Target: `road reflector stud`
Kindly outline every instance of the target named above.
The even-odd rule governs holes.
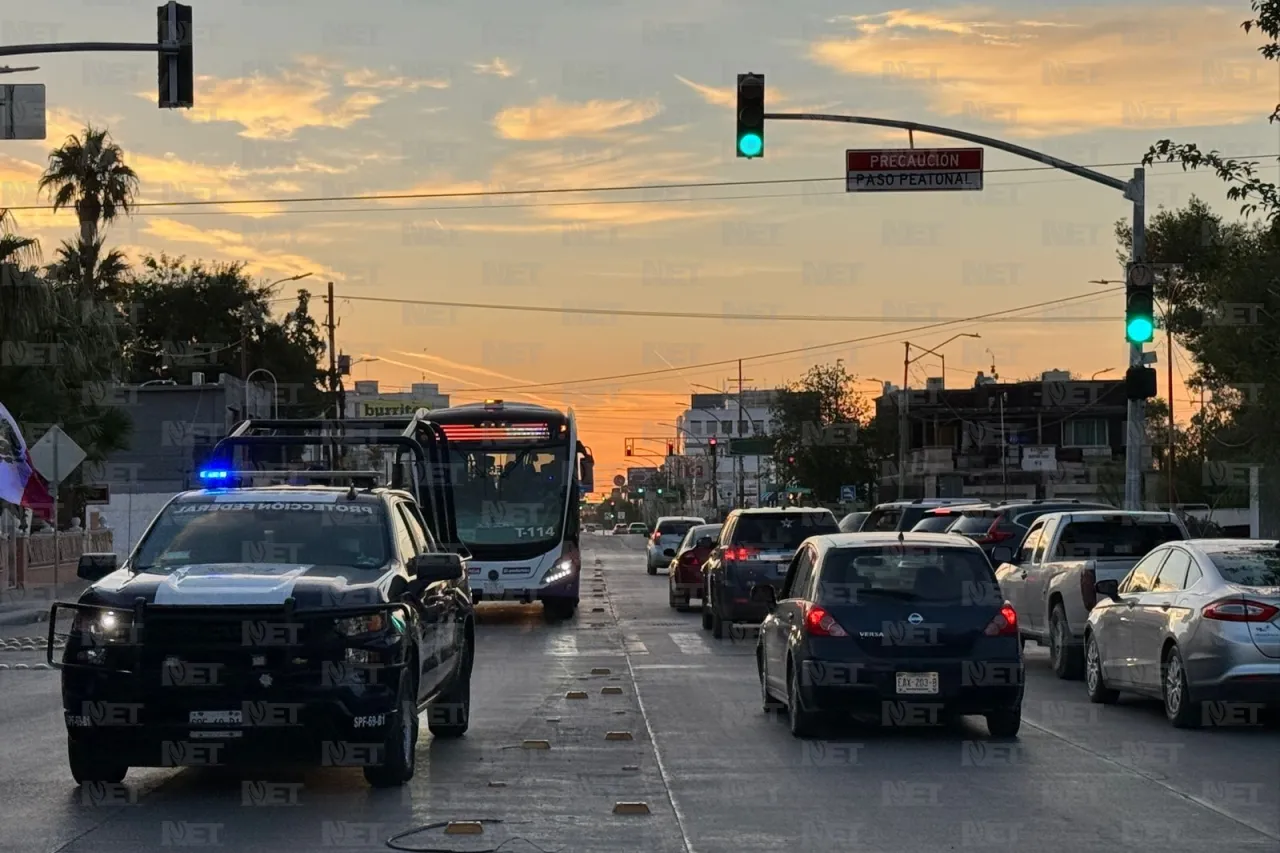
[[[651,813],[648,805],[644,802],[619,802],[614,805],[613,813],[620,815],[647,815]]]
[[[611,674],[611,668],[597,667],[591,670],[591,675],[607,675]]]
[[[611,741],[632,741],[633,737],[631,732],[616,731],[606,733],[606,740]]]
[[[550,743],[546,740],[526,740],[522,742],[522,748],[536,750],[550,750]]]
[[[604,612],[606,608],[600,607],[593,607],[591,612]]]
[[[557,723],[561,721],[561,717],[550,717],[546,718],[546,722],[551,723]]]
[[[624,765],[622,768],[623,771],[634,772],[640,769],[639,765]]]
[[[569,691],[566,695],[565,699],[586,699],[588,694],[584,691]]]
[[[472,821],[451,821],[446,825],[445,834],[454,835],[474,835],[483,834],[483,826],[480,822]]]
[[[494,788],[503,788],[507,786],[507,783],[504,781],[490,781],[488,784],[489,787]]]
[[[617,686],[604,686],[600,692],[604,695],[618,695],[623,693],[622,688]]]
[[[616,715],[624,715],[628,712],[625,710],[615,710],[613,713]]]

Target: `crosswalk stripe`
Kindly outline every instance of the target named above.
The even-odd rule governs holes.
[[[648,655],[649,653],[646,645],[636,637],[626,637],[624,640],[624,646],[626,653],[633,655]]]
[[[712,653],[711,647],[701,635],[694,633],[670,633],[668,636],[681,652],[685,654],[699,655]]]

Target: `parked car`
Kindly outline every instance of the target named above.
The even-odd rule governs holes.
[[[871,513],[863,511],[850,513],[844,516],[839,523],[839,528],[841,532],[847,533],[858,532],[861,528],[865,520]]]
[[[611,530],[612,535],[624,535],[628,533],[628,525],[625,523],[619,523],[614,525],[612,532]]]
[[[910,532],[930,532],[937,533],[950,532],[949,530],[956,521],[962,517],[962,513],[967,509],[980,508],[987,504],[970,505],[945,506],[927,510],[921,518],[912,528]]]
[[[1003,502],[986,507],[965,508],[960,517],[947,532],[965,535],[977,542],[991,558],[994,548],[1003,545],[1014,547],[1021,541],[1033,522],[1047,513],[1098,510],[1117,510],[1118,508],[1102,503],[1093,503],[1067,499],[1021,500]]]
[[[719,524],[695,526],[688,531],[668,569],[670,606],[679,610],[689,609],[692,599],[704,599],[702,567],[715,546],[723,526]]]
[[[761,621],[768,610],[750,599],[750,589],[761,584],[780,586],[790,562],[802,542],[812,536],[840,533],[834,514],[825,508],[740,508],[730,513],[714,549],[704,564],[704,586],[706,594],[703,600],[702,624],[717,640],[723,637],[725,624]]]
[[[650,575],[655,575],[657,567],[668,566],[676,554],[677,548],[691,528],[698,525],[705,525],[705,520],[699,517],[681,517],[658,517],[653,533],[646,548],[646,558],[647,570]]]
[[[1166,512],[1089,511],[1085,512],[1050,513],[1034,521],[1016,553],[1002,545],[993,551],[1000,563],[996,573],[1002,589],[1020,615],[1021,637],[1049,645],[1052,666],[1059,678],[1079,680],[1084,672],[1083,631],[1096,600],[1095,585],[1098,580],[1124,578],[1139,560],[1161,543],[1190,538],[1177,514]]]
[[[757,668],[765,710],[785,708],[792,734],[800,738],[816,735],[822,714],[833,712],[871,712],[881,719],[921,722],[939,723],[959,715],[984,715],[991,736],[1012,738],[1020,728],[1024,676],[1016,610],[1003,599],[988,560],[977,545],[963,538],[939,534],[860,533],[817,536],[807,539],[790,565],[780,590],[766,583],[752,589],[752,598],[768,609],[757,644]]]
[[[1255,724],[1256,711],[1280,707],[1280,542],[1273,540],[1195,539],[1159,545],[1137,563],[1123,580],[1101,579],[1094,585],[1100,600],[1090,614],[1085,631],[1085,680],[1091,702],[1113,704],[1122,691],[1163,699],[1166,715],[1175,727],[1191,728],[1206,724]]]
[[[941,498],[937,499],[920,499],[888,502],[877,505],[868,515],[859,532],[898,531],[909,532],[928,510],[944,506],[974,504],[974,498]]]

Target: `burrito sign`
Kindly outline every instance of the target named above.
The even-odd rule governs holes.
[[[384,399],[355,400],[355,418],[411,417],[420,409],[432,409],[431,405],[423,401]]]

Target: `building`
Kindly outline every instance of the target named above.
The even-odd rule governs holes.
[[[380,392],[378,380],[356,380],[354,388],[345,394],[345,416],[349,418],[397,417],[413,415],[420,408],[431,410],[448,408],[450,404],[449,395],[439,393],[438,383],[413,383],[409,392]]]
[[[876,403],[876,420],[891,426],[884,432],[899,439],[898,448],[886,447],[879,494],[881,500],[924,497],[1039,498],[1057,497],[1122,502],[1127,413],[1125,383],[1121,380],[1074,380],[1065,371],[1046,371],[1038,381],[1006,383],[978,374],[972,388],[946,389],[942,379],[928,379],[925,390],[900,389],[887,383]],[[1144,468],[1151,468],[1150,448],[1144,448]]]
[[[777,426],[770,411],[778,393],[773,390],[745,390],[740,397],[735,394],[692,394],[688,408],[677,419],[677,428],[683,448],[683,460],[676,463],[677,475],[688,484],[696,502],[708,510],[717,507],[722,510],[738,506],[757,506],[772,477],[772,466],[768,455],[729,456],[730,439],[761,437],[773,434]],[[714,436],[717,442],[714,458],[710,453],[710,440]],[[718,496],[711,492],[711,483],[714,479],[718,487]]]

